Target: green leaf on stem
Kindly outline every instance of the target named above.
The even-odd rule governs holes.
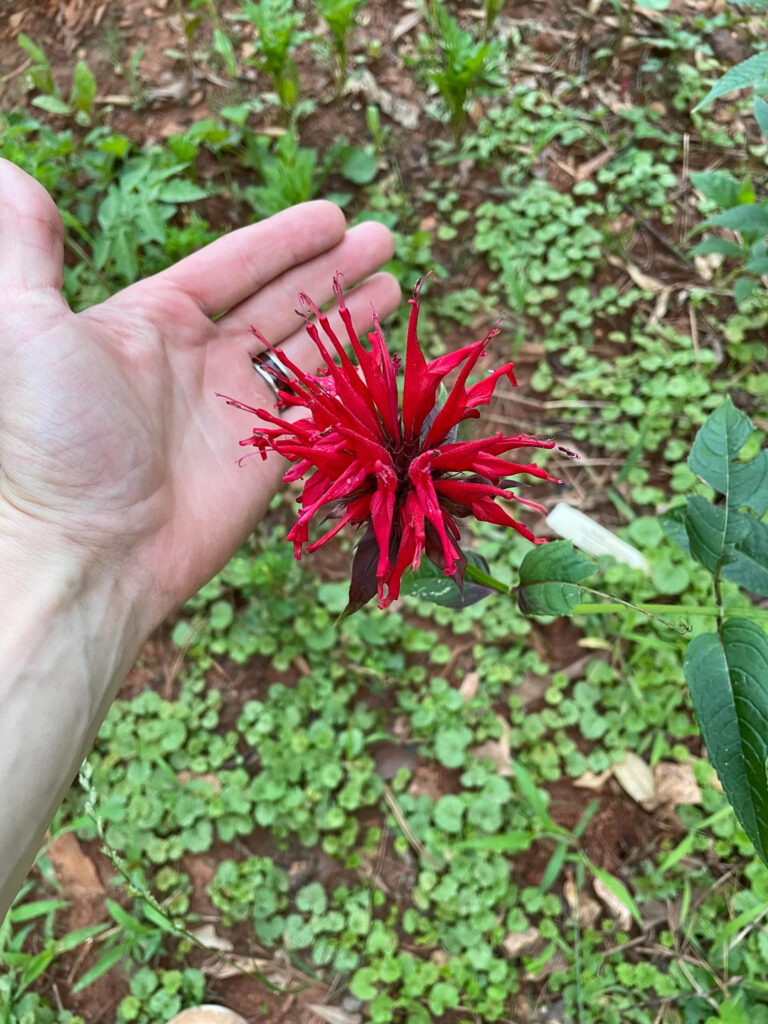
[[[760,516],[768,510],[768,451],[764,450],[750,461],[739,461],[738,456],[754,428],[749,417],[734,406],[729,396],[725,401],[709,416],[696,435],[688,461],[691,470],[714,489],[725,496],[728,505],[736,507],[743,505],[749,506]]]
[[[490,595],[492,588],[472,580],[470,572],[466,572],[462,590],[452,577],[447,576],[425,556],[422,560],[419,571],[406,573],[402,581],[401,592],[446,607],[458,609],[477,603]],[[467,552],[468,570],[473,566],[480,570],[480,575],[487,575],[489,567],[487,561],[477,553],[471,551]]]
[[[737,542],[732,553],[732,560],[723,567],[723,576],[756,594],[768,597],[768,524],[752,517],[742,516],[749,523],[749,529],[745,536]]]
[[[704,498],[698,495],[689,498],[685,525],[689,543],[690,554],[712,573],[717,573],[723,564],[732,560],[735,543],[745,538],[750,529],[750,517],[739,512],[727,505],[712,505]]]
[[[684,664],[685,673],[706,746],[729,800],[761,859],[768,864],[768,778],[766,774],[766,760],[768,756],[768,637],[761,626],[747,619],[732,618],[723,623],[720,635],[704,634],[695,638],[688,647]]]
[[[574,606],[581,600],[582,589],[578,584],[594,572],[595,566],[591,561],[575,550],[570,541],[560,540],[536,547],[526,555],[520,567],[517,597],[519,609],[526,615],[570,615]]]
[[[762,82],[768,77],[768,53],[760,52],[734,66],[717,80],[705,97],[694,107],[694,111],[698,111],[713,100],[734,91],[752,86]]]

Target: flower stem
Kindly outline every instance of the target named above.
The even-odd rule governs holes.
[[[472,563],[468,562],[465,569],[465,578],[470,580],[504,595],[511,596],[511,588],[505,584],[491,576]]]

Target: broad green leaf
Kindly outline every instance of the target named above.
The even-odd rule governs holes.
[[[754,113],[759,126],[764,135],[768,136],[768,103],[759,96],[755,96],[754,101]]]
[[[35,43],[25,33],[19,33],[17,40],[18,45],[30,56],[35,63],[40,65],[49,66],[49,62],[44,49]]]
[[[77,108],[87,114],[91,113],[97,92],[97,83],[93,73],[84,60],[79,60],[76,65],[73,77],[73,84],[71,100]]]
[[[231,77],[235,77],[237,73],[237,63],[233,43],[229,36],[220,28],[215,28],[213,35],[213,47],[215,51],[221,57],[228,72]]]
[[[659,522],[665,534],[686,553],[690,555],[690,544],[686,527],[687,514],[685,508],[679,507],[668,511],[659,517]]]
[[[711,172],[691,172],[690,179],[693,185],[706,197],[725,210],[736,205],[739,201],[740,184],[738,180],[726,171],[713,171]]]
[[[762,276],[768,274],[768,256],[760,256],[749,260],[744,266],[744,269],[758,275]],[[739,301],[735,284],[734,287],[734,296],[737,302]],[[757,282],[752,282],[756,288]]]
[[[401,592],[444,607],[461,608],[477,603],[490,595],[492,590],[465,577],[462,590],[452,577],[447,576],[427,558],[423,557],[418,572],[407,572],[402,581]],[[471,551],[467,553],[467,562],[487,573],[489,566],[483,557]]]
[[[350,992],[357,998],[363,1001],[369,1001],[377,995],[378,991],[376,987],[375,982],[379,980],[379,974],[373,967],[363,967],[358,969],[352,978],[349,987]]]
[[[747,619],[731,618],[723,624],[720,635],[703,633],[691,642],[686,653],[684,669],[707,750],[734,810],[762,860],[768,864],[768,779],[766,773],[766,759],[768,755],[768,637],[761,626]]]
[[[374,179],[378,171],[378,161],[375,156],[363,149],[355,147],[350,147],[350,151],[343,161],[341,167],[341,172],[346,179],[356,184],[368,184]]]
[[[758,283],[754,278],[740,277],[733,283],[733,295],[737,306],[741,306],[756,290]]]
[[[762,202],[747,203],[733,207],[706,220],[701,227],[714,226],[723,227],[738,231],[745,235],[762,236],[768,234],[768,203]]]
[[[582,588],[577,584],[594,572],[594,564],[574,549],[570,541],[560,540],[536,547],[526,555],[520,567],[517,595],[518,605],[523,614],[548,615],[570,615],[574,605],[580,601]]]
[[[70,113],[71,109],[69,104],[54,95],[43,95],[32,98],[32,104],[50,113],[57,115],[65,115]]]
[[[743,517],[748,519],[748,533],[736,543],[731,555],[731,560],[723,568],[722,573],[728,579],[753,592],[762,596],[768,596],[768,524],[752,517]]]
[[[752,86],[762,82],[768,77],[768,52],[761,52],[741,62],[732,68],[715,83],[710,90],[693,110],[699,110],[713,100],[734,91]]]
[[[753,427],[749,417],[734,406],[729,396],[725,401],[709,416],[696,435],[688,461],[691,470],[714,489],[725,496],[727,504],[731,506],[749,505],[759,516],[768,511],[768,451],[762,451],[749,462],[738,462],[738,455],[752,432]]]
[[[693,496],[688,499],[688,507],[685,524],[691,556],[698,561],[712,573],[717,573],[723,564],[731,560],[734,544],[746,536],[749,529],[750,518],[727,505],[713,505],[701,496]]]
[[[690,255],[706,255],[712,253],[716,253],[721,254],[727,257],[739,257],[742,253],[742,247],[735,243],[719,237],[710,237],[705,239],[690,250]]]
[[[195,184],[183,179],[176,179],[165,184],[159,192],[158,197],[162,202],[173,203],[184,203],[193,202],[205,198],[207,194],[206,190]]]

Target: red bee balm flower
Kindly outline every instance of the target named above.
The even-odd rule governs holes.
[[[229,398],[228,403],[251,412],[275,426],[257,426],[241,446],[255,446],[265,459],[270,448],[295,463],[283,479],[288,483],[306,477],[298,520],[289,533],[297,558],[322,546],[348,524],[367,528],[357,546],[352,568],[349,613],[377,595],[382,609],[398,598],[403,574],[409,566],[417,570],[423,554],[462,587],[467,560],[460,547],[459,518],[470,517],[512,528],[536,544],[543,542],[495,502],[498,496],[547,513],[545,508],[516,494],[509,478],[522,474],[557,482],[539,466],[508,461],[501,454],[525,448],[554,448],[555,442],[538,440],[525,434],[503,435],[463,442],[456,440],[458,423],[480,415],[478,407],[488,403],[499,380],[505,377],[516,386],[512,363],[506,363],[470,387],[467,378],[499,329],[494,326],[482,340],[427,362],[417,336],[421,281],[414,288],[407,339],[401,407],[397,379],[399,360],[388,352],[376,314],[368,350],[358,339],[337,278],[333,281],[340,315],[359,366],[355,366],[325,316],[305,294],[300,295],[307,330],[325,365],[316,375],[304,372],[252,328],[253,332],[285,369],[285,378],[276,377],[280,407],[303,407],[307,414],[293,423]],[[337,520],[327,532],[308,544],[312,519]],[[460,367],[454,383],[438,405],[438,392],[446,377]],[[318,323],[339,359],[337,364],[320,336]]]

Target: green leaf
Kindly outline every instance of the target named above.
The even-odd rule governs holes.
[[[761,52],[741,62],[732,68],[715,83],[710,90],[694,109],[696,112],[713,100],[734,91],[752,86],[765,80],[768,75],[768,52]]]
[[[35,63],[40,65],[49,66],[49,62],[44,49],[35,43],[24,33],[19,33],[17,40],[18,44],[32,59]]]
[[[762,860],[768,864],[768,789],[766,771],[768,752],[768,637],[761,626],[747,619],[731,618],[723,624],[720,635],[703,633],[691,642],[686,653],[684,669],[707,750],[734,810]]]
[[[371,182],[375,177],[378,171],[378,161],[374,155],[361,148],[353,148],[342,162],[341,171],[346,179],[356,184],[366,184]]]
[[[36,96],[32,100],[32,105],[36,106],[50,113],[57,115],[65,115],[70,114],[71,110],[70,105],[58,97],[51,95]]]
[[[435,824],[446,833],[456,834],[461,832],[465,806],[460,796],[449,794],[440,798],[435,805],[433,813]]]
[[[710,237],[705,239],[690,250],[690,255],[706,255],[712,253],[716,253],[721,254],[727,257],[738,257],[742,255],[742,247],[735,243],[719,237]]]
[[[756,290],[758,283],[755,279],[746,277],[740,277],[734,282],[733,289],[733,295],[737,306],[741,306]]]
[[[456,1008],[459,1004],[459,990],[455,985],[445,982],[439,981],[432,987],[429,997],[429,1007],[431,1012],[438,1016],[442,1016],[445,1008]]]
[[[734,544],[746,536],[749,529],[750,517],[739,513],[733,508],[726,505],[713,505],[701,496],[693,496],[688,498],[688,508],[685,524],[689,542],[691,556],[698,561],[712,573],[717,573],[723,564],[731,560]]]
[[[680,507],[670,510],[659,517],[659,522],[666,536],[668,537],[684,551],[690,555],[690,544],[686,527],[687,512],[684,508]]]
[[[71,100],[77,108],[87,114],[91,114],[97,91],[97,83],[94,75],[84,60],[79,60],[76,65],[73,77],[73,84]]]
[[[754,114],[760,128],[764,135],[768,136],[768,103],[759,96],[754,96]]]
[[[362,967],[356,971],[350,982],[349,987],[350,992],[357,998],[364,1001],[370,1001],[379,993],[374,983],[378,980],[378,973],[373,967]]]
[[[474,737],[472,732],[466,725],[457,725],[453,726],[443,726],[438,729],[435,739],[435,754],[437,758],[446,768],[459,768],[464,762],[467,747]]]
[[[229,36],[220,28],[215,28],[213,35],[213,47],[215,52],[221,57],[228,72],[231,77],[235,77],[237,73],[237,63],[233,43]]]
[[[577,583],[594,573],[595,565],[574,549],[570,541],[560,540],[536,547],[526,555],[520,567],[517,594],[518,606],[523,613],[529,615],[569,615],[575,605],[580,601],[582,589]]]
[[[82,991],[127,956],[132,947],[132,943],[129,939],[108,951],[87,971],[81,976],[71,990],[74,993]]]
[[[768,234],[768,203],[760,202],[756,203],[747,203],[735,206],[706,220],[701,227],[712,226],[723,227],[738,231],[747,236],[763,236]]]
[[[195,184],[186,180],[179,178],[165,184],[159,192],[158,197],[162,202],[173,203],[184,203],[193,202],[205,198],[207,194],[206,190]]]
[[[736,408],[728,396],[723,403],[709,416],[696,435],[688,461],[691,470],[714,489],[725,496],[728,505],[735,506],[747,505],[759,515],[763,515],[768,509],[768,451],[761,451],[753,460],[746,462],[737,461],[740,452],[752,432],[753,426],[748,416]]]
[[[711,172],[691,172],[690,179],[693,185],[708,199],[712,201],[725,210],[738,204],[740,187],[739,181],[726,171],[713,171]]]
[[[418,571],[405,574],[402,581],[401,592],[441,606],[457,609],[470,606],[488,597],[493,592],[489,588],[465,578],[462,591],[452,577],[447,576],[427,558],[423,557]],[[484,572],[488,571],[488,565],[485,559],[475,552],[470,551],[466,553],[468,563],[476,566]]]
[[[768,524],[752,517],[744,517],[749,520],[748,531],[745,536],[736,543],[732,555],[732,559],[723,568],[722,573],[728,579],[753,592],[762,596],[768,596]]]
[[[47,899],[24,904],[13,908],[10,912],[10,920],[16,923],[20,923],[28,921],[38,917],[53,913],[68,906],[68,901],[53,899]]]

